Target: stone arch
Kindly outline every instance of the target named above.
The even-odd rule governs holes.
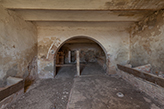
[[[60,44],[57,48],[54,54],[54,65],[53,63],[54,67],[54,76],[56,76],[56,56],[61,47],[68,41],[74,39],[79,38],[83,38],[91,40],[98,44],[102,49],[105,54],[105,62],[106,64],[105,68],[106,66],[105,70],[107,74],[109,70],[108,64],[109,64],[108,60],[109,62],[107,52],[103,45],[101,43],[95,39],[91,37],[87,36],[72,36],[74,37],[70,37],[61,43]]]

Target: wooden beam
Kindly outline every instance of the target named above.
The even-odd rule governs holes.
[[[164,8],[156,9],[67,9],[61,8],[63,9],[59,8],[52,8],[54,9],[50,8],[39,8],[33,7],[35,8],[30,8],[26,7],[28,8],[24,7],[5,7],[9,10],[15,10],[13,11],[20,10],[42,10],[46,11],[44,10],[49,11],[157,11],[162,9]]]
[[[131,68],[121,65],[118,64],[117,67],[118,65],[118,69],[130,74],[134,75],[135,76],[143,79],[158,85],[164,88],[164,78],[161,78],[155,75],[143,72],[136,70],[132,68]]]
[[[114,10],[139,9],[148,9],[152,10],[159,9],[163,8],[164,4],[164,1],[162,0],[122,0],[124,1],[118,0],[110,0],[112,1],[106,0],[70,0],[45,0],[24,0],[0,0],[0,3],[5,7],[11,9],[48,9],[53,10],[51,9],[58,10]]]
[[[68,51],[68,62],[71,63],[71,51]]]
[[[118,22],[125,21],[134,21],[132,22],[138,21],[144,17],[146,15],[148,15],[152,13],[152,11],[67,11],[56,11],[38,10],[17,10],[14,12],[16,12],[21,15],[24,19],[26,21],[37,21],[41,22],[45,21],[50,22],[84,22],[111,22],[120,21]]]
[[[73,64],[59,64],[55,66],[58,67],[65,67],[72,66],[76,66]]]
[[[76,64],[77,68],[77,76],[80,76],[80,58],[79,53],[80,53],[78,49],[76,52],[76,58],[77,66]]]

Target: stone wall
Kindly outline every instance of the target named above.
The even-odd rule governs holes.
[[[161,10],[161,11],[156,12],[151,15],[147,17],[143,20],[136,24],[132,30],[131,35],[131,39],[130,37],[131,43],[130,51],[131,53],[131,64],[134,66],[138,66],[147,64],[151,64],[152,66],[152,73],[157,73],[161,71],[164,72],[164,66],[163,68],[164,60],[164,11]]]
[[[54,56],[57,49],[63,42],[73,37],[78,36],[84,36],[92,38],[98,41],[104,48],[107,54],[108,66],[111,69],[115,69],[116,64],[119,63],[124,63],[126,64],[129,59],[129,32],[127,28],[129,28],[128,23],[121,23],[123,22],[117,23],[119,22],[113,23],[95,23],[97,24],[85,22],[83,23],[78,22],[74,23],[69,22],[68,24],[67,22],[63,24],[57,23],[46,24],[42,25],[38,25],[38,69],[39,77],[42,78],[53,78],[54,76]]]
[[[0,14],[1,12],[0,19],[0,31],[1,29],[0,36],[0,86],[4,86],[6,81],[5,81],[8,76],[12,76],[23,77],[26,75],[28,75],[28,65],[37,54],[37,30],[35,26],[31,23],[30,22],[26,22],[19,16],[13,11],[8,10],[4,9],[0,4]]]

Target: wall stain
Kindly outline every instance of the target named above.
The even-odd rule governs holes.
[[[164,71],[163,64],[164,57],[163,53],[164,49],[164,36],[163,38],[164,30],[164,16],[162,16],[164,12],[163,10],[161,10],[157,12],[153,12],[155,13],[151,15],[146,17],[145,19],[137,23],[134,27],[132,31],[131,38],[131,45],[130,49],[131,53],[131,64],[134,66],[138,66],[146,64],[148,64],[148,63],[152,65],[152,73],[163,71]]]

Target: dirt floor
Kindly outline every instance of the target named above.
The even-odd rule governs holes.
[[[57,76],[53,79],[40,80],[34,83],[30,89],[19,99],[14,103],[7,107],[6,109],[164,109],[162,105],[161,105],[156,101],[155,101],[145,94],[141,92],[122,79],[120,78],[116,75],[105,75],[105,74],[102,68],[97,64],[89,64],[87,65],[82,67],[81,72],[82,70],[82,76],[78,77],[75,76],[76,72],[76,68],[75,66],[67,67],[63,67],[59,69]],[[121,94],[120,97],[116,94]]]

